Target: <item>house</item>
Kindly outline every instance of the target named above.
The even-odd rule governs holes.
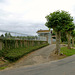
[[[39,37],[45,37],[46,38],[46,42],[47,40],[50,45],[51,43],[51,31],[49,30],[38,30],[37,32]]]
[[[55,42],[54,38],[53,40],[51,33],[52,35],[52,30],[38,30],[37,32],[39,37],[43,38],[44,36],[46,38],[46,42],[47,40],[49,44],[51,44]],[[53,37],[55,37],[54,35]]]

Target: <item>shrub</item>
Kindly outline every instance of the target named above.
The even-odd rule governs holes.
[[[24,47],[22,48],[18,48],[10,50],[8,51],[10,52],[6,52],[8,53],[4,55],[5,59],[9,60],[10,61],[15,61],[22,57],[23,56],[31,52],[43,47],[48,45],[48,43],[45,44],[37,46],[33,46],[25,48]]]

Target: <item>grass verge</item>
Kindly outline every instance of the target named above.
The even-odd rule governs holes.
[[[69,49],[66,47],[62,47],[61,49],[61,53],[62,53],[67,56],[70,56],[75,54],[75,49]]]
[[[8,67],[6,66],[2,67],[0,67],[0,70],[2,70]]]

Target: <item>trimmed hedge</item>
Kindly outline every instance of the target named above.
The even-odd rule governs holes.
[[[29,40],[19,40],[7,39],[3,39],[1,40],[2,44],[2,50],[0,50],[0,57],[4,57],[6,59],[11,61],[15,61],[19,59],[21,57],[35,50],[45,46],[48,45],[47,41],[43,41]]]
[[[24,48],[25,47],[21,48],[18,48],[9,50],[3,55],[5,58],[6,59],[13,62],[14,61],[18,60],[18,59],[27,54],[38,49],[43,47],[49,45],[48,43],[45,44],[37,46],[33,46]]]

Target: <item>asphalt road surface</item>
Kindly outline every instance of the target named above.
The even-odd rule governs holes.
[[[75,75],[75,55],[59,60],[45,63],[32,66],[27,67],[23,67],[23,66],[19,68],[11,69],[10,70],[8,69],[9,70],[0,71],[0,75]]]

